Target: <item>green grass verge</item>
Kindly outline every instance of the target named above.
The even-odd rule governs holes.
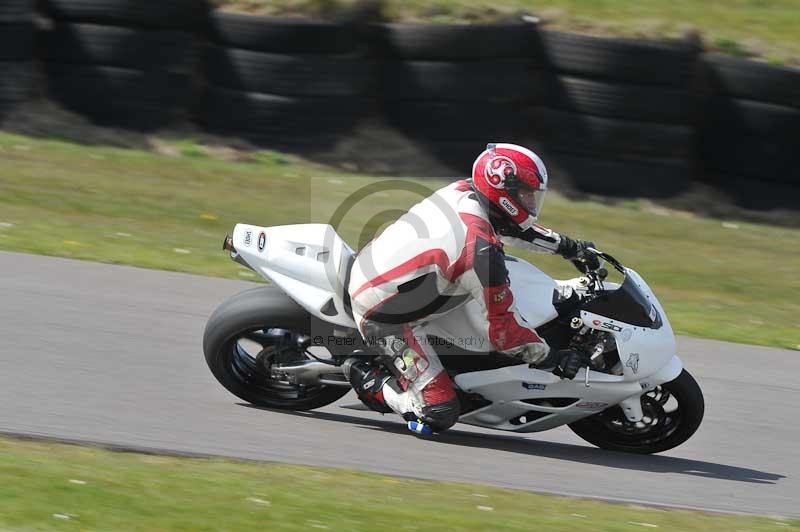
[[[490,20],[520,12],[539,14],[549,28],[604,34],[653,38],[661,36],[674,37],[691,30],[699,31],[708,46],[733,54],[752,53],[776,62],[790,61],[796,64],[800,61],[800,42],[797,38],[797,29],[800,25],[800,7],[797,0],[675,0],[668,2],[657,0],[535,0],[384,0],[384,13],[389,19],[431,22]],[[229,9],[253,13],[323,15],[339,7],[352,4],[354,0],[216,0],[217,4]]]
[[[271,152],[258,152],[244,163],[222,160],[190,141],[171,144],[171,156],[143,151],[89,146],[0,134],[0,249],[52,255],[194,273],[255,280],[254,274],[229,261],[220,249],[223,236],[238,222],[267,225],[329,221],[334,211],[355,191],[379,181],[373,178],[353,176]],[[711,338],[800,349],[800,332],[794,320],[800,312],[800,252],[800,230],[733,221],[723,222],[657,208],[638,200],[613,206],[591,202],[574,202],[550,193],[541,222],[559,231],[591,240],[640,272],[656,289],[678,333]],[[365,242],[388,219],[420,199],[416,193],[393,190],[375,193],[352,207],[339,230],[352,245]],[[570,264],[557,257],[520,253],[556,277],[574,277]],[[408,180],[410,186],[436,187],[444,182]]]
[[[258,530],[281,531],[308,530],[357,531],[394,530],[437,531],[446,530],[483,531],[640,531],[653,524],[661,530],[687,532],[799,530],[800,522],[674,510],[669,511],[550,496],[474,485],[399,479],[361,472],[216,459],[192,459],[113,452],[87,447],[22,441],[0,438],[0,529],[17,531],[40,530],[155,531]]]

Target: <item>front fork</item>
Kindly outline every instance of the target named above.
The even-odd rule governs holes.
[[[627,420],[632,423],[637,423],[642,421],[643,415],[641,400],[641,393],[621,401],[619,404],[622,409]],[[642,391],[644,394],[645,390]]]
[[[627,398],[619,403],[627,420],[633,423],[641,422],[643,417],[643,411],[641,401],[641,396],[653,390],[657,386],[673,380],[678,377],[683,369],[683,364],[678,356],[673,356],[671,360],[663,367],[655,373],[641,380],[640,385],[642,389],[641,393]]]

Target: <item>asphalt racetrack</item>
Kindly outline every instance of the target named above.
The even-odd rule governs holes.
[[[0,253],[0,432],[104,443],[139,449],[164,450],[359,469],[413,477],[485,483],[529,490],[639,502],[775,515],[800,516],[800,436],[797,411],[800,404],[800,353],[688,338],[679,339],[680,355],[705,392],[706,418],[698,433],[683,446],[658,456],[639,456],[603,451],[584,443],[566,428],[522,436],[459,426],[435,441],[417,440],[396,418],[341,409],[336,404],[312,413],[288,413],[262,410],[243,404],[219,385],[207,369],[200,346],[206,318],[221,300],[252,285],[243,282],[11,253]],[[342,402],[352,404],[355,395],[349,394]]]

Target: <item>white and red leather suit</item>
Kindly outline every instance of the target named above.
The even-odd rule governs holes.
[[[413,207],[359,252],[352,269],[349,287],[353,313],[362,334],[369,342],[376,335],[399,343],[397,368],[402,376],[399,380],[401,391],[383,386],[380,399],[396,412],[421,416],[440,407],[439,428],[446,428],[458,419],[458,402],[450,379],[435,352],[415,325],[426,317],[447,312],[471,299],[479,303],[485,315],[486,331],[492,350],[513,355],[538,343],[546,354],[547,345],[516,310],[513,289],[510,285],[504,262],[503,244],[549,253],[556,253],[562,240],[559,234],[535,224],[499,235],[493,226],[491,207],[481,202],[470,181],[456,182],[437,191]]]

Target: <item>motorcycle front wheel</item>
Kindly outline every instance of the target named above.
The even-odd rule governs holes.
[[[270,329],[282,329],[304,335],[311,335],[311,316],[276,286],[271,285],[252,289],[233,296],[221,304],[210,317],[205,329],[203,347],[206,361],[213,375],[232,394],[254,405],[277,409],[296,410],[309,410],[322,407],[334,402],[345,395],[351,389],[347,387],[321,385],[309,386],[294,384],[272,378],[263,363],[263,357],[281,357],[273,362],[286,363],[306,359],[307,355],[299,350],[277,352],[274,337],[265,333]]]
[[[662,384],[641,397],[644,416],[641,422],[635,424],[628,421],[625,417],[621,407],[615,406],[599,413],[570,424],[570,429],[587,442],[604,449],[642,454],[650,454],[662,452],[678,446],[690,438],[701,424],[704,413],[704,400],[702,392],[694,378],[684,369],[678,377],[672,381]]]

